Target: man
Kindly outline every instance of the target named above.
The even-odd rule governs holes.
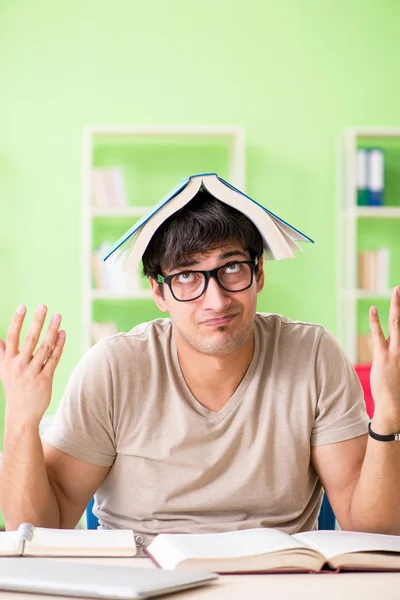
[[[19,339],[26,308],[21,306],[14,316],[5,342],[0,342],[0,371],[6,394],[6,409],[0,504],[9,530],[27,520],[41,527],[74,528],[91,497],[96,492],[96,513],[104,528],[129,528],[149,538],[161,532],[211,532],[258,527],[277,527],[290,533],[315,528],[324,487],[339,522],[344,529],[400,534],[398,499],[400,491],[400,443],[379,441],[367,435],[367,421],[360,386],[353,369],[330,334],[320,326],[292,321],[282,316],[256,314],[256,299],[264,284],[263,247],[259,232],[244,215],[203,193],[166,221],[154,235],[143,257],[144,272],[149,277],[155,303],[171,317],[150,322],[97,343],[80,361],[69,382],[54,423],[41,442],[37,429],[50,400],[53,375],[64,348],[65,334],[60,328],[61,315],[54,315],[38,349],[47,308],[40,306],[19,350]],[[369,312],[375,354],[371,383],[376,405],[371,431],[385,436],[400,432],[400,288],[395,288],[391,302],[388,341],[384,337],[375,308]]]

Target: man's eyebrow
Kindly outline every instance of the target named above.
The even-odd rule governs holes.
[[[247,254],[245,251],[241,250],[233,250],[220,254],[218,258],[222,260],[230,258],[234,256],[241,256],[245,258],[248,258]]]
[[[241,256],[239,257],[249,258],[246,252],[242,250],[236,249],[238,250],[233,250],[222,253],[218,255],[218,260],[224,260],[228,259],[232,257]],[[174,271],[178,269],[186,269],[184,268],[194,267],[198,265],[200,261],[193,259],[188,259],[183,262],[174,264],[171,269]]]

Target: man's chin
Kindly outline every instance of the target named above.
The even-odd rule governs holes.
[[[198,340],[195,345],[196,349],[204,354],[211,356],[224,356],[228,355],[237,350],[244,344],[243,340],[235,340],[229,335],[224,336],[218,335],[208,339]],[[223,331],[218,333],[225,333]]]

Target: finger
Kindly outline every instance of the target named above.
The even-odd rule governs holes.
[[[42,372],[49,376],[52,376],[57,366],[60,361],[64,347],[66,339],[66,334],[64,330],[58,332],[56,340],[53,348],[51,353],[48,358],[42,370]]]
[[[23,363],[28,364],[32,360],[32,356],[35,350],[39,340],[43,327],[46,316],[47,311],[47,307],[41,303],[38,307],[35,313],[34,318],[30,326],[26,336],[21,346],[20,357]]]
[[[19,350],[20,333],[25,316],[26,312],[26,307],[22,304],[17,307],[16,312],[15,312],[10,325],[7,333],[6,344],[6,358],[13,358],[18,354]]]
[[[389,333],[391,341],[391,346],[400,350],[400,288],[398,285],[393,291],[391,298],[390,308],[389,313]]]
[[[4,361],[6,349],[6,345],[4,341],[5,340],[0,339],[0,368]]]
[[[35,373],[39,373],[42,369],[46,360],[48,359],[52,352],[56,341],[61,321],[61,315],[55,313],[52,317],[45,335],[40,345],[30,362],[30,369]]]
[[[375,357],[377,352],[381,351],[387,348],[387,343],[381,326],[377,308],[375,306],[371,306],[369,312],[369,320],[372,337],[373,348],[374,352]]]

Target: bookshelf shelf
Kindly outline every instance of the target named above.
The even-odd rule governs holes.
[[[356,289],[351,291],[343,292],[342,297],[351,297],[354,299],[369,300],[373,301],[379,299],[390,299],[392,292],[392,290],[377,291],[371,290]]]
[[[367,128],[349,128],[340,139],[337,148],[337,322],[338,338],[347,355],[354,364],[365,361],[365,356],[372,357],[365,344],[370,345],[367,302],[378,305],[384,330],[386,328],[390,297],[392,292],[391,288],[399,274],[397,267],[399,252],[398,232],[400,228],[400,205],[397,204],[400,192],[400,128]],[[358,206],[357,171],[357,152],[359,148],[380,148],[384,157],[384,203],[380,206]]]
[[[380,219],[395,218],[400,218],[400,207],[394,206],[376,206],[372,207],[354,207],[342,212],[343,218],[376,218]]]
[[[115,242],[136,220],[149,212],[154,205],[183,177],[196,173],[216,171],[240,189],[245,190],[245,144],[244,129],[234,126],[166,126],[102,125],[85,126],[82,135],[82,351],[87,351],[100,335],[112,335],[114,326],[117,331],[127,331],[139,323],[160,316],[152,300],[151,290],[144,286],[138,273],[127,273],[109,260],[104,267],[105,244]]]

